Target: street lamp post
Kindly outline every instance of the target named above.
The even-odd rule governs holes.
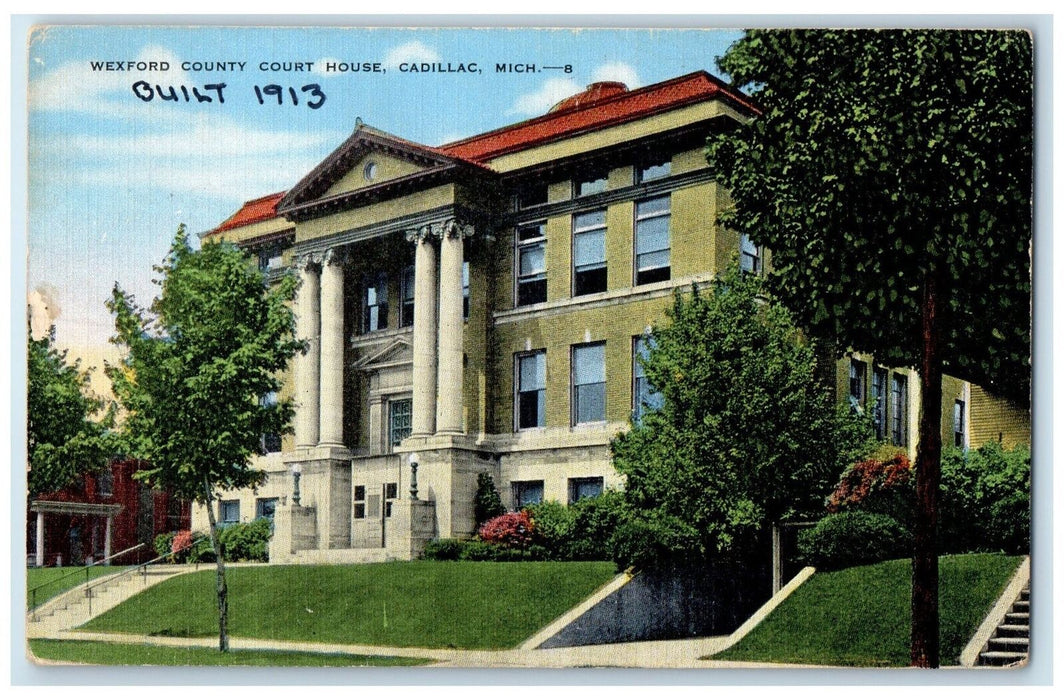
[[[293,464],[291,468],[294,484],[293,489],[292,500],[294,505],[299,506],[300,504],[300,486],[301,468],[299,464]]]
[[[411,486],[410,490],[411,500],[418,500],[417,474],[419,457],[417,453],[409,453],[408,460],[411,470]]]

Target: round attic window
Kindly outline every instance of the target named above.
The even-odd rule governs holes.
[[[378,167],[376,161],[370,161],[365,164],[363,171],[364,179],[367,181],[373,181],[377,177],[378,171]]]

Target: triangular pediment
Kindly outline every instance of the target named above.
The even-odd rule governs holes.
[[[412,348],[409,340],[403,337],[393,339],[380,346],[366,349],[364,355],[354,362],[355,369],[372,371],[385,367],[412,363]]]
[[[329,196],[349,192],[390,181],[428,169],[426,164],[397,156],[378,148],[370,147],[365,153],[362,158],[356,161],[349,171],[327,189],[323,196]]]
[[[415,177],[420,172],[435,172],[455,165],[459,160],[446,155],[436,149],[408,141],[360,123],[351,136],[294,186],[276,207],[281,210],[359,190],[371,190],[389,182]],[[371,162],[376,166],[370,173],[366,171]]]

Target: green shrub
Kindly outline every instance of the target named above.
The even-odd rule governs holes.
[[[688,552],[696,551],[698,544],[698,534],[695,529],[678,518],[672,516],[653,514],[651,518],[630,517],[620,522],[608,543],[608,547],[619,571],[629,567],[642,568],[671,564],[686,557]]]
[[[272,521],[267,518],[259,518],[248,523],[235,523],[220,530],[219,538],[224,556],[227,561],[241,561],[264,562],[268,561],[268,551],[269,541],[272,535]]]
[[[610,541],[619,526],[629,516],[623,492],[609,490],[596,497],[582,499],[571,505],[569,509],[573,517],[569,531],[569,542],[568,555],[571,560],[609,560],[612,556]]]
[[[1026,445],[1007,450],[993,441],[976,450],[947,449],[943,451],[939,517],[939,545],[942,552],[1001,551],[1012,554],[1027,553],[1030,547],[1030,452]]]
[[[198,532],[192,532],[193,544],[187,551],[187,556],[185,560],[188,563],[210,563],[215,561],[216,559],[212,544],[208,533]]]
[[[477,489],[474,500],[474,514],[477,530],[489,520],[507,513],[491,475],[486,472],[478,473],[477,482]]]
[[[554,501],[544,501],[528,506],[525,510],[529,515],[533,524],[533,541],[544,548],[551,559],[562,560],[570,560],[571,532],[574,520],[574,510]]]
[[[837,569],[911,555],[911,536],[908,530],[894,518],[883,514],[856,511],[828,515],[811,529],[799,534],[798,543],[799,552],[807,564],[823,569]]]
[[[172,553],[172,542],[177,533],[175,532],[170,532],[166,533],[162,533],[156,536],[153,541],[153,547],[158,557],[170,556]]]
[[[464,549],[468,542],[463,540],[455,539],[435,539],[426,544],[422,558],[431,560],[452,561],[459,560]]]

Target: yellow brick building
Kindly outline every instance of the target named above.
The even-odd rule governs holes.
[[[234,241],[254,252],[270,275],[295,268],[303,279],[296,304],[299,337],[309,340],[309,352],[296,358],[284,389],[296,402],[295,434],[282,440],[267,437],[258,465],[269,477],[257,491],[227,494],[219,509],[222,522],[269,516],[276,521],[270,561],[367,561],[416,556],[429,538],[469,535],[473,530],[473,498],[478,472],[492,474],[508,508],[543,499],[566,502],[624,485],[610,464],[609,441],[652,394],[638,367],[640,339],[651,325],[662,320],[674,290],[710,280],[736,258],[750,272],[764,269],[764,252],[715,223],[728,200],[701,152],[709,132],[734,128],[757,114],[753,104],[701,71],[633,91],[619,83],[595,83],[542,116],[441,147],[419,145],[359,123],[349,138],[288,191],[251,201],[206,237]],[[869,358],[853,357],[839,362],[839,395],[872,412],[885,438],[911,450],[915,443],[918,382],[911,372],[878,367]],[[943,430],[954,440],[953,401],[961,401],[960,438],[967,445],[973,388],[947,378]]]

